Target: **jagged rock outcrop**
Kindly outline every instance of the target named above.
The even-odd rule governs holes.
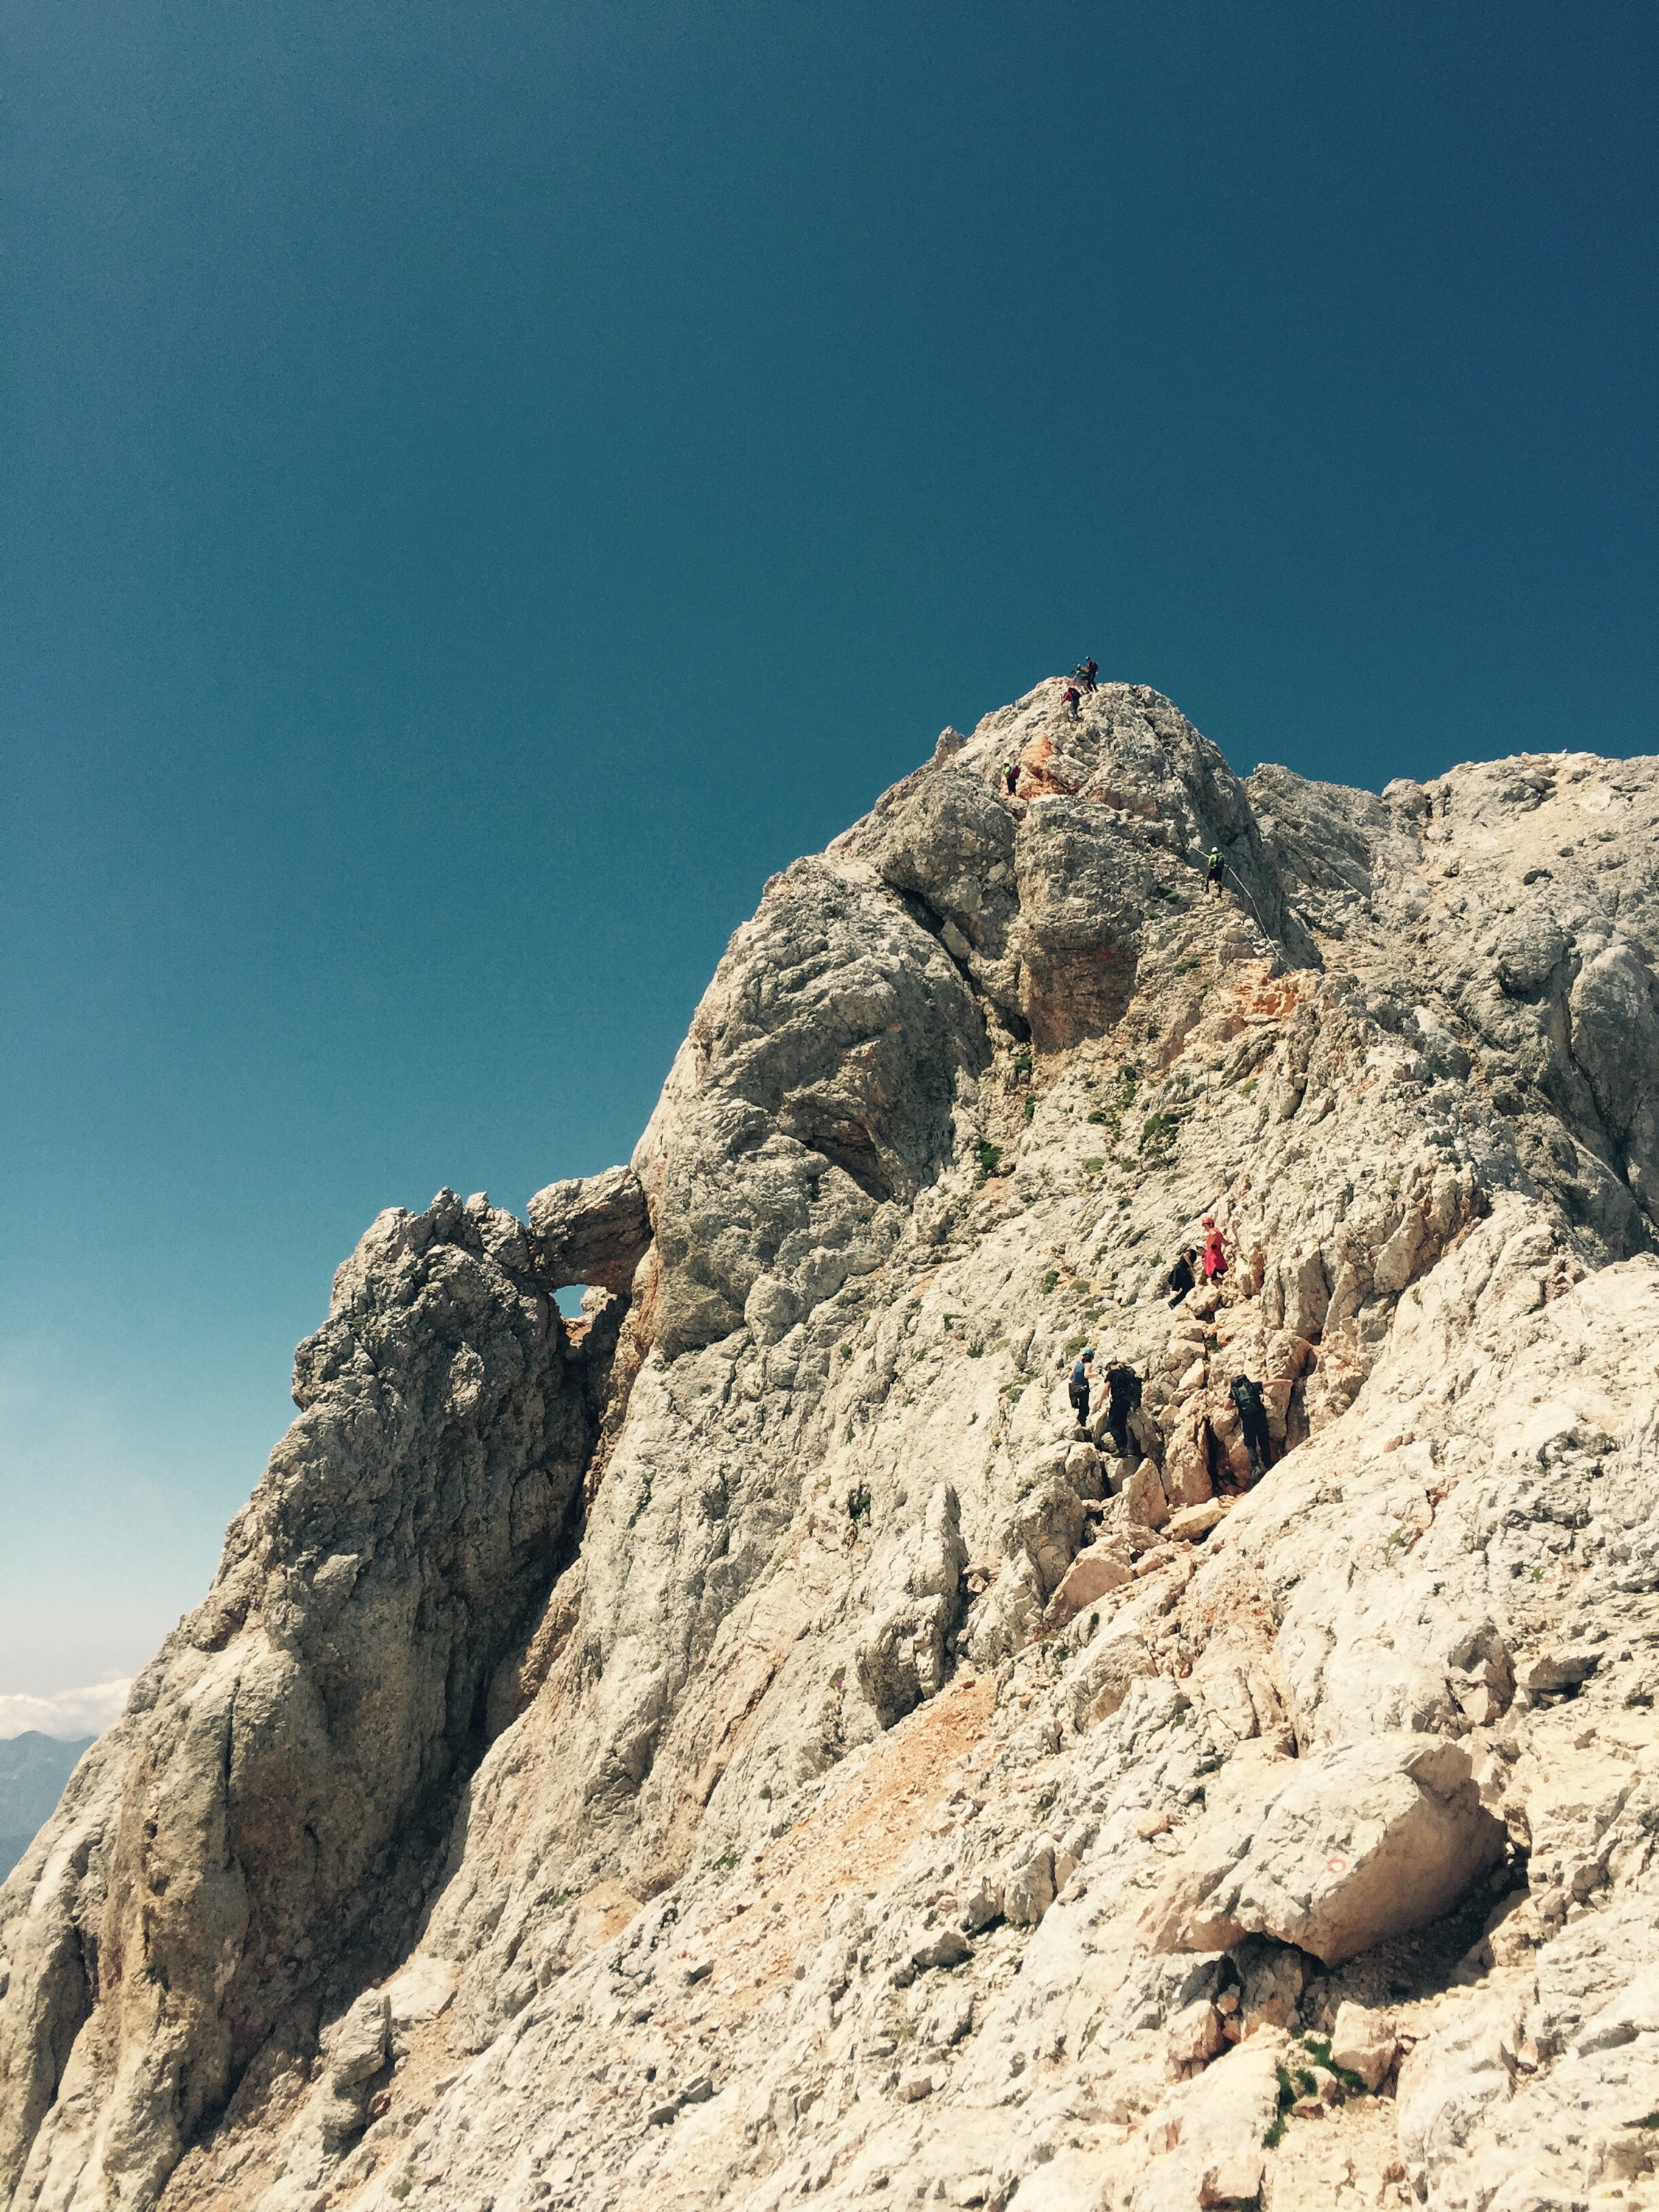
[[[172,1638],[0,1898],[0,2177],[19,2211],[307,2212],[330,2206],[772,2207],[798,2197],[1109,2209],[1407,2202],[1493,2212],[1652,2197],[1659,2044],[1652,1987],[1659,1901],[1659,764],[1564,754],[1464,768],[1372,797],[1263,769],[1247,782],[1156,693],[1105,684],[1072,722],[1048,683],[908,776],[823,855],[784,872],[726,951],[631,1165],[538,1194],[527,1231],[480,1199],[376,1223],[295,1369],[301,1415],[232,1534],[214,1592]],[[1133,1364],[1145,1386],[1120,1454],[1101,1406],[1079,1437],[1064,1379],[1084,1344]],[[1233,1255],[1224,1283],[1171,1304],[1164,1279],[1211,1213]],[[1259,1382],[1275,1463],[1258,1480],[1231,1387]],[[1224,899],[1203,895],[1200,855],[1218,842],[1232,872]],[[582,1322],[560,1323],[549,1291],[587,1284]]]
[[[136,1684],[125,1716],[83,1762],[58,1816],[3,1894],[10,1980],[0,2027],[5,2098],[0,2184],[35,2201],[153,2201],[192,2136],[220,2117],[239,2088],[262,2093],[274,2074],[304,2063],[324,2007],[396,1961],[415,1929],[462,1785],[483,1748],[480,1709],[489,1682],[555,1567],[591,1445],[590,1340],[572,1353],[513,1217],[444,1193],[425,1214],[383,1213],[337,1276],[329,1322],[296,1354],[293,1393],[302,1409],[250,1504],[232,1524],[215,1587]]]

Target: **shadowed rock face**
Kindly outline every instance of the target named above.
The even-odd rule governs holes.
[[[481,1199],[380,1217],[340,1274],[329,1322],[296,1356],[298,1419],[230,1535],[214,1589],[167,1643],[0,1896],[0,2196],[21,2212],[309,2212],[330,2203],[769,2211],[798,2197],[1113,2207],[1388,2200],[1395,2166],[1437,2212],[1561,2201],[1643,2179],[1659,2075],[1650,1996],[1659,1679],[1659,1262],[1655,1255],[1659,766],[1566,754],[1468,767],[1372,796],[1262,769],[1245,784],[1170,703],[1140,686],[1103,685],[1072,722],[1052,682],[939,748],[823,854],[776,877],[720,963],[631,1164],[539,1191],[526,1229]],[[1085,1346],[1133,1366],[1144,1391],[1120,1455],[1101,1405],[1079,1436],[1065,1377]],[[1331,2037],[1336,2062],[1380,2094],[1335,2124],[1281,2106]],[[1227,1239],[1225,1282],[1170,1304],[1164,1278],[1208,1212]],[[1230,1382],[1259,1382],[1274,1464],[1257,1482]],[[579,1282],[586,1323],[563,1328],[548,1292]],[[1220,847],[1228,895],[1203,894],[1202,856]]]

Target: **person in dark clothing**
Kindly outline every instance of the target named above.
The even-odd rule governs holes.
[[[1253,1473],[1259,1478],[1272,1463],[1272,1442],[1260,1383],[1241,1375],[1231,1379],[1228,1390],[1240,1417],[1242,1436],[1249,1452]]]
[[[1068,684],[1062,696],[1062,708],[1066,717],[1073,720],[1078,720],[1080,694],[1075,684]]]
[[[1002,771],[1006,795],[1015,795],[1020,770],[1017,763],[1010,761],[1003,764]]]
[[[1086,693],[1092,693],[1097,686],[1098,670],[1097,663],[1091,656],[1073,671],[1073,679],[1081,684],[1083,690]]]
[[[1206,894],[1219,897],[1224,890],[1224,864],[1218,848],[1212,848],[1208,856],[1206,866]]]
[[[1126,1364],[1115,1359],[1106,1369],[1108,1399],[1107,1433],[1111,1437],[1115,1451],[1121,1459],[1128,1455],[1128,1424],[1130,1416],[1140,1402],[1141,1387],[1139,1376]]]
[[[1086,1431],[1091,1408],[1093,1353],[1086,1351],[1076,1359],[1072,1369],[1069,1387],[1069,1395],[1079,1430]]]
[[[1194,1264],[1198,1256],[1197,1248],[1185,1248],[1168,1276],[1165,1287],[1170,1294],[1169,1303],[1173,1309],[1194,1288],[1197,1279]]]

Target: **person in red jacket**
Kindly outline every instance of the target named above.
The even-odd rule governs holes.
[[[1216,1284],[1226,1273],[1228,1263],[1224,1241],[1213,1217],[1205,1217],[1202,1224],[1204,1237],[1202,1250],[1202,1268],[1206,1283]]]
[[[1076,684],[1068,684],[1062,696],[1062,707],[1067,717],[1074,720],[1078,720],[1080,695]]]

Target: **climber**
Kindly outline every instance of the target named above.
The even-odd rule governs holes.
[[[1212,1216],[1205,1216],[1201,1225],[1204,1232],[1202,1255],[1202,1268],[1206,1283],[1217,1283],[1226,1273],[1228,1264],[1224,1240]]]
[[[1062,696],[1062,707],[1066,716],[1073,720],[1078,720],[1080,695],[1076,684],[1068,684]]]
[[[1128,1424],[1131,1414],[1140,1406],[1141,1382],[1133,1368],[1114,1358],[1105,1370],[1108,1395],[1107,1432],[1111,1437],[1115,1451],[1120,1458],[1128,1456]]]
[[[1218,848],[1214,848],[1209,854],[1206,865],[1206,895],[1218,897],[1223,895],[1224,865]]]
[[[1072,1369],[1069,1385],[1069,1395],[1079,1431],[1086,1432],[1091,1407],[1093,1351],[1085,1351],[1075,1361]]]
[[[1006,795],[1012,796],[1016,793],[1019,772],[1018,763],[1012,761],[1005,761],[1001,769]]]
[[[1198,1257],[1197,1247],[1184,1248],[1166,1279],[1165,1288],[1170,1294],[1169,1302],[1171,1308],[1178,1305],[1194,1287],[1197,1280],[1194,1265]]]
[[[1259,1479],[1272,1464],[1272,1443],[1260,1383],[1242,1375],[1231,1378],[1228,1390],[1239,1415],[1243,1438],[1249,1455],[1252,1473]]]
[[[1092,693],[1097,687],[1098,671],[1097,663],[1091,658],[1088,658],[1073,671],[1073,680],[1080,684],[1085,693]]]

